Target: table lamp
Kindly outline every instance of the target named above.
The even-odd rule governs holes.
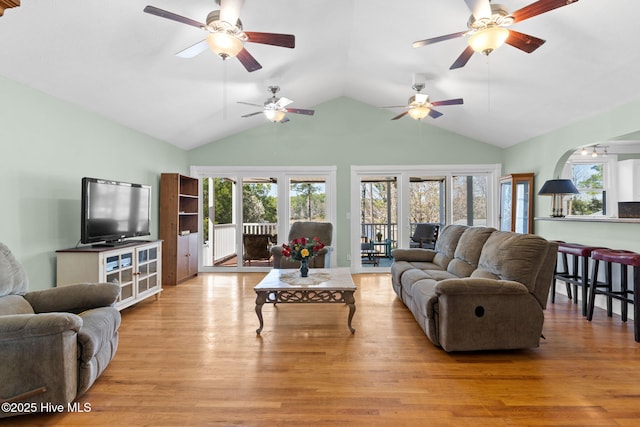
[[[563,210],[563,195],[568,194],[579,194],[579,192],[571,179],[553,179],[551,180],[547,180],[543,185],[538,194],[541,195],[550,195],[553,197],[552,204],[552,217],[564,217]]]

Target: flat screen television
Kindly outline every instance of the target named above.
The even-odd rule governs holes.
[[[151,186],[103,179],[84,177],[82,181],[81,243],[86,244],[102,243],[108,245],[114,245],[122,242],[127,238],[150,235],[151,195]]]

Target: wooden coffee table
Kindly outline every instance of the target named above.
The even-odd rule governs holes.
[[[349,305],[348,327],[352,334],[356,331],[351,325],[352,319],[355,312],[355,304],[354,293],[357,288],[354,283],[349,268],[314,269],[309,269],[309,277],[305,278],[300,277],[300,272],[296,269],[272,269],[254,289],[257,295],[255,310],[259,320],[259,327],[255,333],[260,334],[263,328],[262,306],[266,303],[324,303],[343,303]]]

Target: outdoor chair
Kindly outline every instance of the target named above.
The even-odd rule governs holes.
[[[410,248],[415,248],[434,249],[437,238],[439,228],[439,224],[431,223],[417,223],[414,233],[411,237]]]
[[[267,234],[243,234],[243,261],[248,263],[250,266],[252,260],[268,260],[271,256],[270,250],[271,242],[271,235]]]

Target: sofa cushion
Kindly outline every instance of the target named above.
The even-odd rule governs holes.
[[[470,227],[463,232],[460,238],[453,257],[446,270],[458,277],[467,277],[471,275],[474,270],[476,270],[483,246],[491,234],[497,230],[487,227]]]
[[[25,314],[34,314],[33,308],[31,306],[22,296],[18,295],[8,295],[0,298],[0,316],[4,315]]]
[[[519,282],[526,286],[531,294],[535,290],[537,275],[547,254],[549,245],[547,241],[540,236],[528,234],[521,234],[497,231],[490,236],[484,246],[481,254],[478,267],[481,271],[473,275],[473,277],[487,277],[496,276],[501,279]]]
[[[461,225],[446,225],[441,231],[436,242],[435,249],[436,253],[432,262],[444,269],[446,269],[450,261],[453,259],[458,242],[461,236],[468,227]]]

